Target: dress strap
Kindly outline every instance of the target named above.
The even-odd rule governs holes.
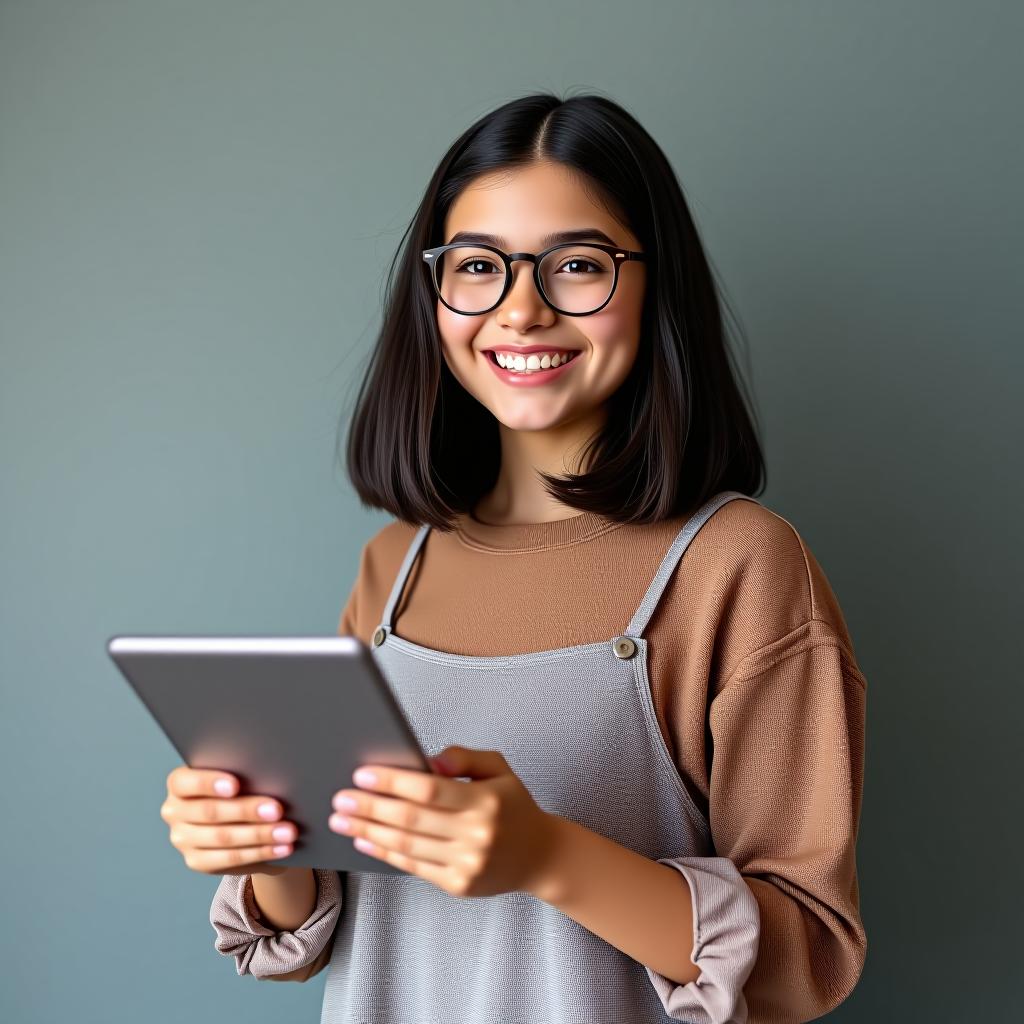
[[[678,563],[694,536],[715,511],[723,505],[738,498],[744,498],[753,501],[757,500],[737,491],[722,491],[712,497],[686,522],[669,547],[643,599],[623,635],[638,639],[646,627]]]
[[[416,557],[430,529],[430,524],[423,524],[412,539],[403,561],[399,569],[384,609],[380,625],[389,633],[392,631],[392,617],[398,600]]]

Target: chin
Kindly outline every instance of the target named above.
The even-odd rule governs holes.
[[[501,425],[511,430],[522,431],[540,431],[549,430],[557,427],[568,420],[567,416],[541,412],[534,410],[522,410],[518,412],[506,411],[497,411],[488,408]]]

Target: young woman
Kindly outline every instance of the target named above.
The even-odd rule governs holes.
[[[863,779],[865,685],[839,605],[820,566],[793,525],[754,499],[765,483],[761,448],[730,363],[713,276],[675,175],[662,151],[631,115],[604,97],[539,94],[506,104],[473,125],[446,153],[429,184],[388,291],[383,328],[359,395],[349,433],[349,471],[362,501],[395,517],[367,543],[338,629],[369,644],[434,761],[432,774],[367,765],[376,778],[339,780],[330,826],[401,874],[275,868],[272,829],[295,836],[289,823],[260,824],[258,796],[217,796],[218,772],[172,772],[165,815],[190,868],[223,875],[210,911],[218,949],[256,977],[305,981],[327,965],[323,1021],[407,1024],[429,1022],[799,1022],[825,1015],[852,991],[866,958],[854,857]]]

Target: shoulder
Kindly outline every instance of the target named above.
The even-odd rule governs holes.
[[[694,561],[715,566],[716,590],[724,596],[723,613],[746,633],[748,652],[777,641],[812,622],[819,631],[833,636],[852,656],[853,650],[845,619],[831,583],[804,536],[791,521],[757,500],[735,499],[718,508],[693,539]]]
[[[340,617],[338,631],[343,634],[355,635],[367,643],[378,624],[392,586],[409,546],[417,531],[417,526],[394,519],[376,531],[362,546],[357,574]]]
[[[394,558],[397,554],[400,561],[419,529],[418,525],[396,519],[392,519],[379,528],[363,545],[363,556],[374,558]]]
[[[697,535],[707,541],[723,545],[747,558],[775,559],[799,556],[800,542],[796,528],[786,519],[757,499],[743,497],[728,501],[717,509],[705,523]]]
[[[389,591],[403,560],[419,528],[417,525],[395,519],[385,524],[364,543],[360,556],[359,577],[360,585],[376,592],[386,585]]]

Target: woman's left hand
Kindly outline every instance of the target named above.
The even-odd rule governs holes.
[[[540,883],[551,861],[555,840],[554,816],[542,810],[499,751],[450,746],[430,761],[439,774],[375,765],[362,766],[352,777],[360,789],[338,791],[332,801],[336,813],[329,818],[331,830],[353,836],[356,847],[365,852],[424,879],[455,896],[489,896],[515,891],[530,891]],[[340,801],[346,796],[355,800],[355,808],[346,809]],[[376,781],[362,781],[367,770],[376,775]],[[351,820],[348,828],[340,827],[340,815]],[[466,776],[475,781],[459,782],[457,776]]]

